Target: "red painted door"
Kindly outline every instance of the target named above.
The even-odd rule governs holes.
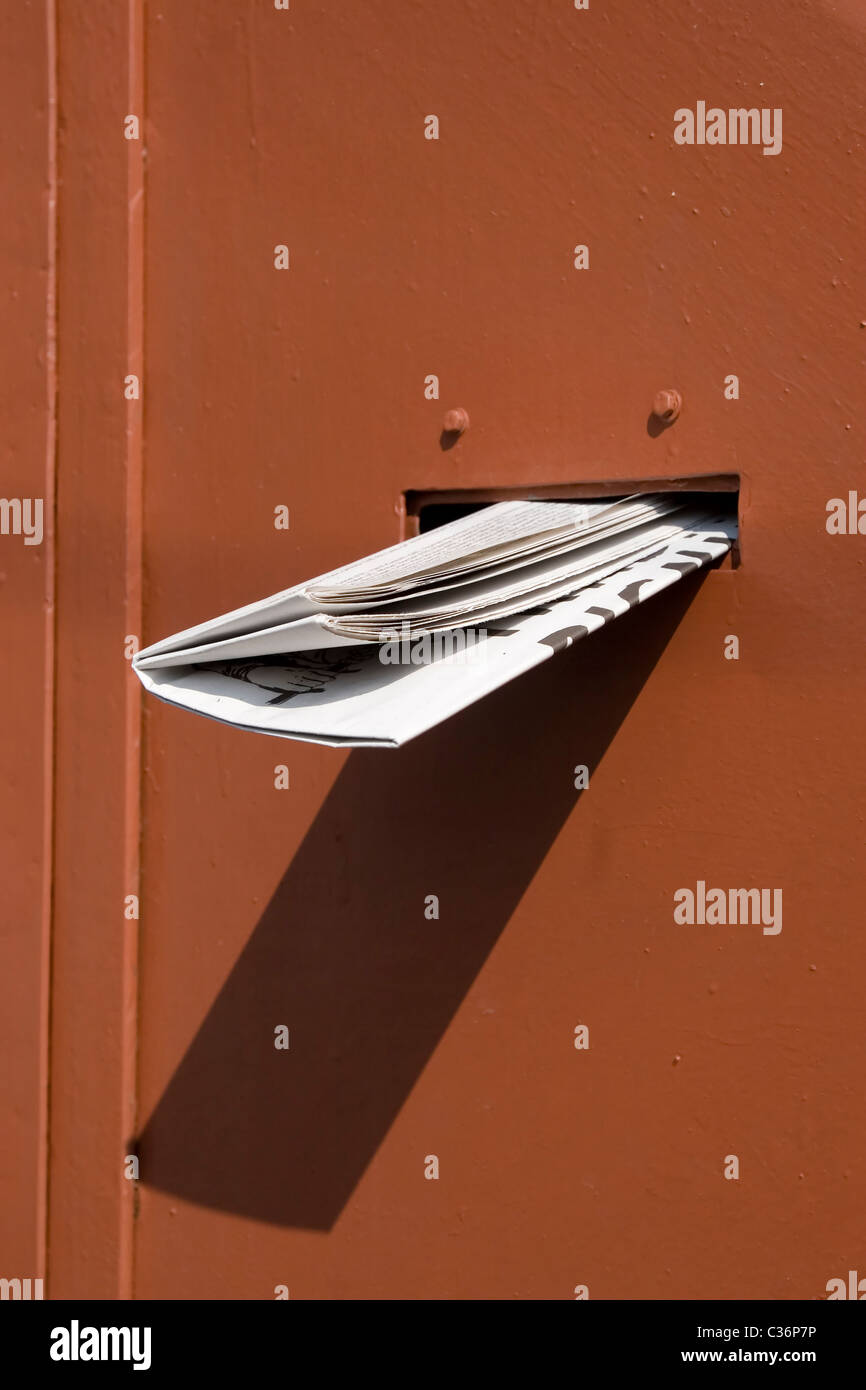
[[[11,448],[33,465],[3,486],[32,494],[53,466],[52,409],[58,410],[56,550],[4,537],[19,675],[15,777],[4,802],[20,904],[10,919],[16,1039],[14,1180],[2,1192],[21,1261],[42,1259],[46,1191],[53,1297],[462,1299],[819,1297],[860,1258],[863,1226],[861,933],[863,536],[828,532],[828,503],[863,487],[862,71],[866,26],[857,5],[766,2],[746,15],[692,0],[403,4],[96,2],[83,9],[28,7],[11,23],[23,51],[11,113],[35,148],[14,170],[21,196],[4,261],[31,267],[5,333]],[[400,538],[406,491],[552,487],[701,475],[740,477],[741,565],[688,581],[400,752],[344,753],[243,734],[140,698],[128,651]],[[698,886],[783,892],[782,930],[675,920],[675,894]],[[677,110],[782,110],[781,146],[675,142]],[[668,430],[647,428],[654,393],[676,387],[684,409]],[[53,227],[57,227],[58,396],[51,385]],[[454,448],[442,449],[443,419],[463,408],[472,422]],[[57,223],[45,204],[56,143]]]

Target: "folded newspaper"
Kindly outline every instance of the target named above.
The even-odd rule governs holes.
[[[145,688],[170,703],[244,729],[333,746],[399,746],[454,714],[693,571],[722,558],[736,537],[736,520],[714,505],[666,493],[592,502],[513,502],[496,504],[252,604],[180,632],[141,651],[132,663]]]

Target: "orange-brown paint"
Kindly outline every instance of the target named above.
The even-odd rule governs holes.
[[[10,775],[4,794],[3,1079],[11,1123],[0,1190],[4,1275],[47,1273],[50,1297],[267,1298],[283,1283],[295,1298],[569,1298],[585,1282],[592,1298],[813,1298],[859,1258],[864,1228],[862,843],[864,540],[825,532],[826,500],[863,490],[862,78],[866,23],[854,2],[768,0],[744,13],[700,0],[599,0],[580,12],[563,0],[292,5],[94,0],[86,7],[24,5],[4,21],[1,137],[16,194],[0,256],[11,296],[2,334],[4,495],[52,495],[54,460],[54,208],[57,188],[57,530],[37,549],[0,536],[11,679],[1,694]],[[149,641],[398,539],[414,499],[699,477],[738,479],[744,562],[676,589],[398,753],[343,753],[250,736],[144,701],[122,653],[128,633]],[[672,892],[697,881],[785,886],[783,932],[674,926]],[[784,108],[784,149],[675,147],[673,111],[699,100]],[[674,428],[653,429],[649,404],[673,382],[686,403]],[[473,423],[443,450],[442,418],[456,400]],[[138,1193],[121,1177],[124,1153],[143,1163]],[[139,106],[140,145],[123,140],[123,119]],[[138,892],[142,920],[124,921],[124,895]],[[140,373],[142,400],[124,401],[122,383]],[[272,1049],[274,1025],[290,1028],[290,1052]],[[275,791],[273,767],[290,765],[291,790]],[[278,504],[291,507],[291,531],[273,529]],[[740,661],[723,659],[726,635],[740,636]],[[721,1177],[729,1153],[740,1156],[740,1181]],[[590,789],[574,790],[574,765],[590,767]],[[290,247],[290,270],[274,270],[275,245]],[[590,1050],[572,1047],[576,1025],[590,1026]],[[438,922],[422,915],[428,893],[441,897]],[[424,1180],[425,1155],[437,1154],[440,1180]],[[589,246],[589,270],[574,269],[575,245]]]

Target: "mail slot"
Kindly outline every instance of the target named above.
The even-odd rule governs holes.
[[[741,564],[740,543],[740,479],[738,474],[712,474],[663,479],[618,480],[494,488],[450,488],[439,490],[406,490],[403,501],[403,539],[424,533],[498,502],[535,500],[554,501],[592,500],[649,493],[678,493],[684,502],[698,502],[716,507],[722,514],[737,517],[737,533],[731,549],[717,564],[716,568],[736,568]]]

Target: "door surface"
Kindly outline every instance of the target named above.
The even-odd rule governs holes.
[[[828,531],[828,503],[864,488],[863,11],[853,3],[766,0],[742,13],[692,0],[480,3],[151,0],[34,3],[5,18],[2,146],[16,196],[2,246],[10,297],[3,335],[4,493],[47,499],[43,544],[2,536],[11,678],[4,690],[6,871],[8,1172],[1,1190],[8,1274],[46,1274],[49,1297],[409,1299],[703,1298],[817,1298],[863,1256],[863,892],[864,536]],[[400,539],[407,492],[719,475],[739,476],[740,561],[675,588],[401,751],[342,752],[243,734],[143,699],[127,658],[135,648]],[[676,144],[674,112],[699,104],[783,111],[782,146]],[[675,920],[675,893],[698,886],[782,891],[781,930]],[[647,421],[656,390],[681,391],[682,416],[662,432]],[[443,416],[461,407],[472,423],[454,447],[442,448]]]

